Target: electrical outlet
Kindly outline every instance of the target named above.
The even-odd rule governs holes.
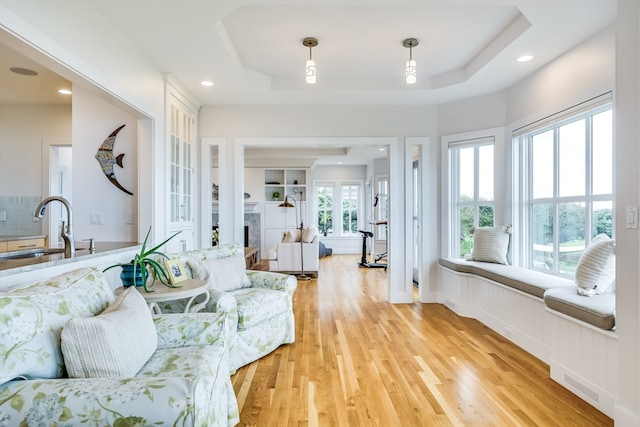
[[[90,215],[90,224],[95,225],[102,225],[103,223],[103,212],[91,212]]]
[[[126,216],[125,223],[128,224],[133,224],[133,213],[132,211],[128,211],[126,212]]]

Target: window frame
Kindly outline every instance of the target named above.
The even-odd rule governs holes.
[[[314,181],[313,196],[315,219],[315,224],[319,224],[320,207],[318,201],[320,187],[328,187],[333,188],[332,209],[332,232],[328,233],[326,237],[360,237],[357,231],[350,233],[345,233],[343,229],[344,225],[343,222],[343,187],[348,186],[357,186],[357,205],[356,209],[357,221],[356,229],[362,229],[362,221],[364,210],[364,181],[351,179],[335,180],[318,179]],[[318,230],[322,233],[322,229]]]
[[[460,219],[461,221],[460,209],[466,206],[473,208],[473,227],[479,227],[480,211],[480,207],[490,207],[493,212],[493,226],[496,222],[496,203],[495,199],[496,191],[496,176],[495,169],[496,149],[497,151],[495,137],[481,137],[468,140],[452,141],[448,143],[449,171],[450,186],[449,191],[449,197],[451,206],[450,215],[451,221],[449,226],[450,230],[450,257],[459,258],[463,255],[460,252],[461,232]],[[492,146],[493,150],[493,200],[479,200],[480,168],[480,147]],[[473,160],[474,164],[473,185],[473,196],[471,201],[462,201],[460,191],[460,150],[469,148],[473,148]]]
[[[563,277],[573,278],[574,274],[561,271],[561,263],[560,213],[562,205],[579,203],[583,204],[584,218],[584,248],[586,248],[596,233],[595,228],[594,203],[602,202],[611,203],[611,237],[615,239],[615,182],[613,178],[615,167],[613,127],[614,113],[610,95],[605,94],[572,108],[563,111],[544,120],[514,131],[514,141],[521,153],[522,158],[520,165],[523,182],[519,190],[519,196],[522,201],[521,211],[522,237],[521,255],[523,267]],[[561,174],[560,143],[559,132],[562,127],[584,120],[584,194],[560,196],[560,180]],[[593,194],[594,185],[594,160],[593,117],[607,111],[611,111],[611,193],[601,194]],[[553,132],[553,161],[552,196],[534,198],[533,138],[547,132]],[[535,206],[552,205],[553,246],[550,259],[554,260],[551,270],[535,265],[535,217],[534,212]],[[578,257],[584,250],[574,256]]]

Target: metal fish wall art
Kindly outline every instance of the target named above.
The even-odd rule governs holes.
[[[133,195],[133,193],[124,188],[118,181],[114,172],[114,164],[117,164],[120,168],[124,168],[122,161],[125,154],[124,153],[114,156],[113,149],[117,134],[125,125],[123,124],[112,132],[103,142],[99,148],[95,156],[101,166],[103,172],[112,184],[124,192],[130,195]]]

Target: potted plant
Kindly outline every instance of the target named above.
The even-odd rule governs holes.
[[[281,193],[278,191],[273,191],[271,194],[272,200],[275,201],[279,200],[280,198]]]
[[[103,272],[115,267],[122,267],[122,271],[120,276],[124,287],[134,286],[142,286],[146,292],[153,292],[147,286],[147,281],[151,273],[154,280],[158,280],[166,286],[173,287],[167,272],[162,264],[155,259],[154,256],[160,256],[169,259],[169,257],[163,253],[157,250],[164,245],[181,232],[179,231],[168,238],[161,243],[147,250],[147,242],[150,234],[151,228],[149,228],[139,253],[136,254],[132,260],[127,263],[120,263],[107,267]]]

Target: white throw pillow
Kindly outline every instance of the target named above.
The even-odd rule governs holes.
[[[609,290],[612,286],[615,279],[615,255],[614,250],[615,242],[605,234],[600,234],[593,238],[589,245],[585,250],[579,260],[576,268],[575,279],[578,294],[585,296],[591,296],[595,294],[601,294]]]
[[[295,229],[297,230],[290,230],[285,232],[283,238],[282,242],[285,243],[289,243],[300,242],[302,233],[301,234],[301,230]]]
[[[302,242],[307,243],[311,243],[314,238],[317,232],[316,227],[312,225],[311,225],[303,229],[301,238]]]
[[[208,281],[209,288],[221,291],[230,291],[243,288],[250,287],[251,283],[246,273],[246,259],[240,254],[236,254],[231,256],[217,259],[195,260],[189,260],[188,262],[193,274],[194,278]]]
[[[61,334],[61,348],[69,378],[125,378],[134,377],[155,351],[157,347],[157,332],[148,305],[135,287],[128,287],[99,315],[92,317],[70,319],[63,328]]]
[[[503,264],[508,264],[507,255],[511,230],[511,225],[504,225],[502,226],[476,228],[472,230],[474,241],[470,260]]]

